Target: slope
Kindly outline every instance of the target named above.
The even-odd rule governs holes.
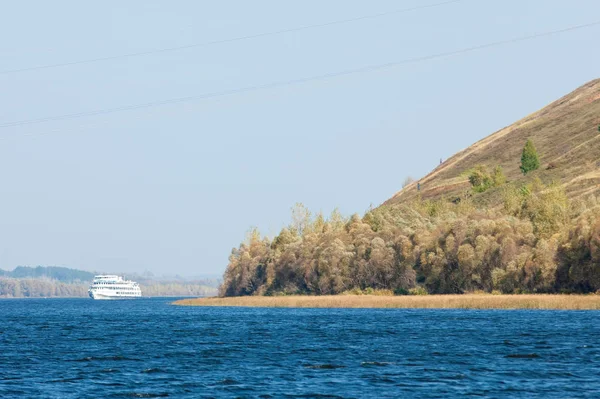
[[[541,168],[533,174],[544,180],[558,182],[564,186],[568,195],[573,198],[600,191],[600,78],[586,84],[542,109],[505,128],[498,131],[454,155],[420,180],[408,185],[383,204],[387,205],[405,202],[420,196],[424,199],[435,199],[462,195],[469,190],[468,171],[480,164],[492,168],[500,164],[509,180],[515,182],[525,179],[518,168],[522,149],[527,139],[532,139],[540,156]]]

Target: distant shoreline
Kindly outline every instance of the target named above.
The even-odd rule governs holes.
[[[0,300],[37,299],[91,299],[88,294],[84,296],[50,296],[46,297],[38,296],[24,296],[14,297],[0,296]],[[164,299],[182,298],[186,298],[201,299],[205,297],[201,297],[190,295],[159,295],[157,296],[144,296],[137,298],[127,298],[117,299],[120,301],[134,300],[141,299],[166,298]],[[114,301],[118,301],[115,298]]]
[[[459,309],[537,309],[560,310],[600,310],[600,295],[557,295],[539,294],[517,295],[466,294],[462,295],[390,296],[358,295],[318,296],[281,296],[269,297],[263,296],[229,297],[223,298],[215,297],[188,299],[184,299],[173,302],[174,305],[183,306],[226,307],[300,308],[394,308]]]

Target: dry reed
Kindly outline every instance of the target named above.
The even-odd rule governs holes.
[[[218,297],[191,299],[185,299],[174,302],[175,305],[188,306],[255,307],[300,308],[398,308],[461,309],[546,309],[569,310],[600,310],[600,295],[501,295],[479,294],[460,295],[395,296],[351,295],[323,296],[277,296],[273,297],[257,296],[220,298]]]

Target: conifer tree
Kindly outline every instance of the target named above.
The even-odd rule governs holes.
[[[531,171],[538,169],[540,165],[540,163],[537,152],[532,141],[531,140],[527,140],[522,153],[520,169],[524,175]]]

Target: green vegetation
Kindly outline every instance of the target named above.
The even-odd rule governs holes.
[[[469,181],[475,193],[482,193],[493,187],[497,187],[502,185],[506,183],[506,178],[502,170],[502,166],[496,166],[491,175],[488,171],[486,165],[479,165],[470,172],[469,177]]]
[[[522,151],[520,171],[524,174],[528,174],[527,173],[538,169],[540,165],[539,157],[532,141],[528,139]]]

